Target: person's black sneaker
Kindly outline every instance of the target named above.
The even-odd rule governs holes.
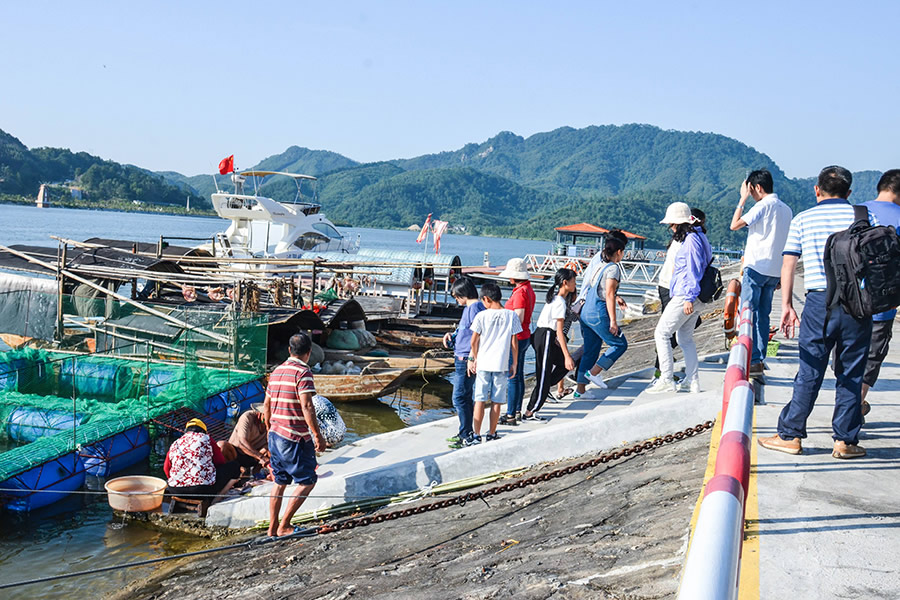
[[[467,447],[476,445],[482,442],[480,436],[471,436],[463,442],[463,446]]]
[[[522,420],[525,421],[536,421],[541,422],[547,420],[543,417],[539,416],[536,414],[528,415],[527,413],[523,415]]]
[[[517,425],[516,417],[509,415],[502,415],[499,420],[499,424],[513,426]]]
[[[486,442],[500,439],[500,435],[496,433],[492,434],[491,435],[490,433],[485,436],[485,440]]]

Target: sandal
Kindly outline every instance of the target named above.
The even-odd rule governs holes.
[[[574,392],[574,388],[570,387],[566,387],[561,394],[549,394],[550,397],[557,401],[559,401],[570,395]]]

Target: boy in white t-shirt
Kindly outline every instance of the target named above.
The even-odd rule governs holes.
[[[480,430],[484,415],[485,403],[492,403],[490,418],[490,431],[485,437],[486,442],[500,438],[496,432],[501,410],[501,403],[505,403],[507,394],[507,380],[516,374],[518,343],[516,336],[522,329],[520,320],[514,311],[503,308],[501,304],[502,295],[499,287],[493,283],[486,283],[481,288],[481,299],[486,309],[476,315],[470,328],[473,333],[469,358],[468,372],[476,374],[474,401],[473,428],[475,442],[481,441]],[[513,357],[511,367],[507,368],[510,363],[510,352]]]

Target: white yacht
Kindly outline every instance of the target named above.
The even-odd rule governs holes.
[[[214,209],[219,216],[232,222],[226,231],[215,234],[213,242],[199,247],[214,256],[226,258],[300,258],[305,251],[356,253],[359,247],[358,239],[354,242],[342,234],[331,221],[320,213],[321,206],[316,200],[316,178],[308,175],[271,171],[244,171],[230,174],[235,189],[233,193],[217,190],[211,197]],[[291,178],[296,185],[296,195],[292,202],[280,202],[258,194],[263,179],[275,175]],[[252,181],[253,193],[244,193],[248,177]],[[312,192],[304,196],[302,192],[304,187]]]

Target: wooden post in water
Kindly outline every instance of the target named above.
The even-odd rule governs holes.
[[[64,335],[63,310],[64,292],[65,277],[64,272],[66,267],[67,255],[67,244],[63,244],[61,251],[60,260],[57,266],[58,294],[57,303],[57,339],[62,342]]]
[[[132,277],[131,284],[131,299],[133,300],[137,298],[137,292],[136,288],[137,284],[137,279]],[[137,242],[132,243],[132,253],[137,255]]]
[[[317,269],[318,264],[317,261],[313,261],[312,268],[311,291],[310,303],[309,305],[311,310],[313,308],[315,299],[316,291]],[[301,305],[302,303],[302,293],[301,295]]]

